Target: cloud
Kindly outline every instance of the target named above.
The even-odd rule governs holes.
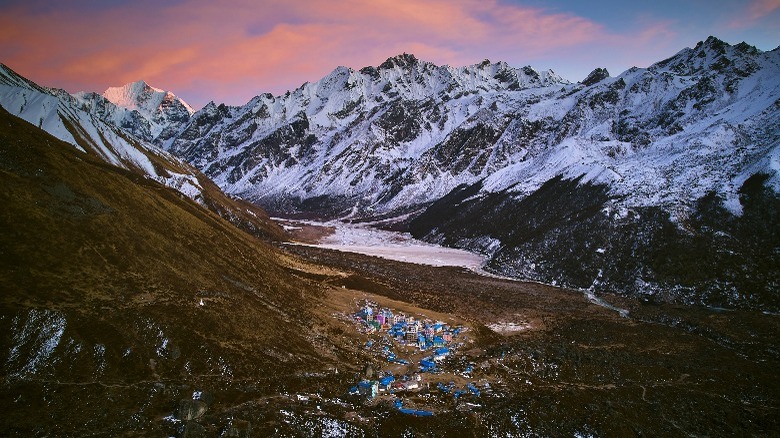
[[[338,2],[319,0],[256,1],[236,0],[229,2],[198,0],[167,2],[139,1],[119,2],[113,7],[80,9],[26,8],[22,5],[0,8],[0,59],[24,75],[43,84],[66,88],[70,91],[97,91],[143,78],[154,86],[173,90],[197,107],[212,99],[241,105],[260,92],[281,93],[305,82],[319,79],[339,64],[355,68],[379,64],[388,57],[405,51],[439,64],[466,65],[488,58],[523,65],[550,58],[551,54],[576,54],[579,60],[590,52],[582,49],[606,44],[615,47],[629,44],[628,40],[608,33],[602,25],[575,15],[504,3],[498,0],[431,0],[423,2],[410,0],[346,0]],[[664,30],[647,28],[645,34]]]
[[[767,17],[780,8],[780,0],[752,0],[740,15],[739,14],[729,22],[728,27],[735,28],[746,28]]]
[[[780,8],[780,0],[755,0],[749,5],[748,12],[750,19],[757,20],[764,17],[768,15],[779,8]]]

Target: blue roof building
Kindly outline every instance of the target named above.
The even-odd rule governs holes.
[[[426,372],[434,370],[436,367],[436,363],[429,359],[422,359],[420,362],[421,371]]]
[[[359,394],[364,396],[368,398],[368,399],[372,399],[376,397],[378,393],[378,382],[365,380],[358,383],[358,390]]]

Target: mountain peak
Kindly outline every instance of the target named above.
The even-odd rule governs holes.
[[[381,69],[391,69],[395,67],[399,67],[403,68],[412,66],[417,64],[420,61],[412,54],[403,53],[399,55],[389,58],[378,67]]]
[[[709,36],[705,41],[699,41],[693,49],[693,53],[700,58],[705,58],[709,57],[714,58],[726,54],[731,45],[713,36]]]
[[[734,74],[743,77],[749,75],[759,67],[756,63],[755,56],[763,52],[743,42],[733,46],[711,35],[705,41],[700,41],[692,48],[686,48],[671,57],[652,65],[651,70],[665,69],[681,75],[692,75],[705,70],[730,70]]]
[[[710,36],[704,41],[699,41],[694,49],[698,49],[702,47],[720,50],[724,49],[730,45],[714,36]]]
[[[142,88],[151,88],[145,80],[141,79],[141,80],[126,84],[125,87]]]
[[[753,56],[761,52],[756,48],[756,47],[749,44],[743,41],[743,42],[737,44],[733,46],[736,49],[741,53]]]
[[[587,75],[587,76],[581,83],[586,86],[590,86],[595,84],[609,77],[609,73],[606,68],[597,68]]]
[[[110,87],[104,91],[103,96],[108,100],[116,105],[130,109],[138,109],[139,101],[143,94],[156,91],[162,91],[151,87],[143,80],[129,83],[116,87]]]
[[[102,94],[105,98],[117,106],[150,114],[157,112],[162,105],[167,106],[178,103],[191,115],[195,112],[186,102],[176,96],[174,93],[151,86],[144,80],[139,80],[117,87],[110,87]]]

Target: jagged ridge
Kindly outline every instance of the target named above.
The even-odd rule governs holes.
[[[404,53],[377,66],[355,71],[341,66],[317,83],[309,83],[282,96],[260,95],[242,107],[208,104],[164,146],[203,170],[228,192],[242,195],[282,212],[318,207],[325,214],[362,216],[399,211],[436,200],[461,183],[471,184],[486,178],[485,189],[492,192],[509,188],[527,195],[555,176],[580,177],[608,184],[627,206],[687,206],[713,189],[724,197],[730,209],[738,213],[737,190],[744,181],[757,171],[768,171],[771,186],[780,188],[775,170],[777,134],[767,127],[776,122],[778,51],[764,53],[746,44],[732,46],[712,38],[646,69],[633,68],[612,79],[604,69],[597,69],[581,83],[570,84],[552,73],[488,62],[466,67],[437,66]]]
[[[535,98],[567,83],[551,71],[539,72],[530,67],[515,69],[502,62],[481,64],[458,68],[433,65],[408,54],[389,59],[378,67],[366,67],[358,71],[341,66],[317,83],[308,83],[282,96],[260,95],[241,108],[210,104],[197,113],[179,135],[165,144],[167,148],[202,169],[226,190],[281,209],[293,208],[296,202],[323,196],[344,201],[337,210],[395,208],[427,202],[457,186],[455,177],[448,180],[430,166],[435,163],[447,167],[448,160],[456,160],[460,178],[479,179],[505,164],[481,150],[499,137],[510,120],[503,113],[513,111],[511,97]]]

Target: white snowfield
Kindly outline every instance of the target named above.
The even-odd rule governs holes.
[[[490,324],[486,326],[495,332],[503,334],[514,333],[526,331],[532,328],[531,324],[527,322],[499,322]]]
[[[440,246],[415,239],[408,233],[381,230],[373,227],[377,223],[352,223],[335,220],[326,222],[299,221],[310,225],[334,229],[334,233],[324,238],[317,244],[300,244],[311,246],[378,257],[389,260],[438,267],[462,267],[470,270],[479,275],[502,280],[532,282],[493,274],[482,269],[486,260],[484,256],[468,251]],[[499,322],[488,326],[493,331],[504,334],[529,330],[532,326],[526,322]],[[596,296],[590,290],[581,290],[585,299],[596,305],[612,310],[624,317],[628,317],[629,311],[614,306]],[[275,217],[277,221],[283,220]]]
[[[408,233],[386,231],[374,228],[369,224],[354,224],[338,221],[330,221],[325,223],[313,222],[306,222],[311,225],[335,228],[335,233],[322,239],[320,243],[314,246],[330,249],[379,257],[390,260],[419,264],[437,267],[450,266],[467,268],[478,272],[486,259],[482,256],[468,251],[444,247],[416,240]]]

